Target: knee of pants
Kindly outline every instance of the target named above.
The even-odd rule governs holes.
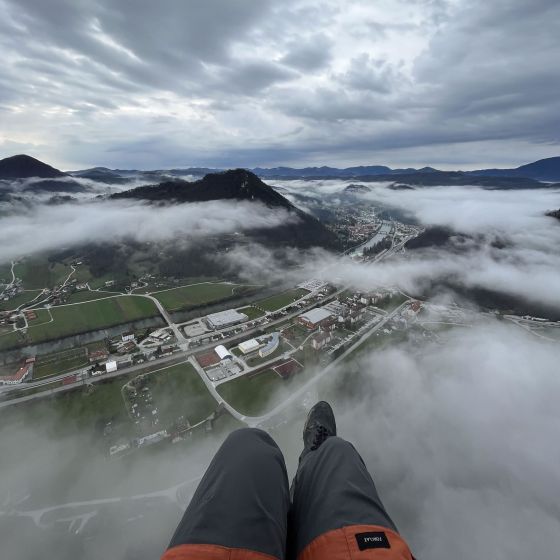
[[[245,451],[250,451],[251,449],[262,450],[261,446],[262,444],[269,445],[276,449],[280,450],[273,438],[266,432],[258,428],[247,428],[234,429],[234,431],[229,434],[223,444],[223,448],[237,448],[241,446],[243,447]]]
[[[353,454],[357,453],[357,452],[353,445],[349,442],[337,436],[331,436],[326,439],[321,446],[319,450],[325,453],[349,454]]]

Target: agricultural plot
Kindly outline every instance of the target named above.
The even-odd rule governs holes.
[[[159,412],[159,416],[162,426],[166,426],[174,422],[180,416],[184,416],[192,426],[206,418],[216,409],[217,404],[208,391],[205,385],[192,365],[188,363],[183,363],[148,374],[145,378]]]
[[[11,349],[19,346],[25,342],[25,337],[17,331],[9,330],[10,331],[0,332],[0,351]]]
[[[17,277],[22,279],[25,289],[39,289],[47,287],[52,287],[63,282],[71,271],[70,267],[60,263],[50,263],[45,259],[35,259],[31,260],[26,260],[19,263],[15,266],[14,270]]]
[[[30,340],[35,343],[100,329],[106,328],[120,324],[155,316],[159,313],[155,305],[150,299],[134,296],[118,296],[113,298],[79,304],[53,307],[47,310],[39,310],[37,323],[31,323],[27,333]],[[52,320],[45,321],[45,313],[50,313]]]
[[[264,413],[275,405],[281,398],[281,393],[283,393],[289,382],[284,380],[272,369],[268,369],[254,376],[243,376],[219,385],[217,390],[224,400],[236,409],[240,413],[252,416],[259,415]]]
[[[116,294],[114,292],[94,291],[85,290],[75,292],[69,295],[67,299],[67,303],[79,303],[88,301],[92,301],[105,298],[114,296]]]
[[[255,303],[255,306],[270,312],[283,308],[300,299],[309,293],[308,289],[298,288],[296,289],[292,289],[259,301]]]
[[[76,348],[37,357],[34,367],[33,374],[33,379],[37,379],[57,374],[65,373],[89,365],[85,348]]]
[[[187,309],[210,303],[214,303],[234,296],[252,292],[255,287],[226,283],[201,283],[175,288],[153,293],[153,294],[162,304],[168,311],[175,311]]]

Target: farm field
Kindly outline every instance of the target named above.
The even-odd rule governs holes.
[[[254,376],[243,376],[218,386],[217,390],[224,400],[241,413],[252,416],[263,414],[272,407],[276,403],[276,399],[273,400],[273,396],[281,389],[286,387],[289,382],[284,380],[275,372],[272,369],[268,369]]]
[[[179,416],[183,416],[193,425],[208,417],[216,409],[217,404],[194,368],[190,363],[182,363],[148,374],[146,378],[155,403],[158,407],[160,420],[163,426],[170,424]]]
[[[60,263],[50,263],[45,259],[25,260],[17,264],[14,268],[15,273],[17,277],[22,279],[25,289],[41,289],[47,287],[52,287],[64,281],[71,271],[70,267]]]
[[[238,294],[249,293],[254,290],[255,287],[221,282],[223,283],[204,283],[185,286],[152,293],[164,306],[169,311],[177,311],[191,308],[209,303],[214,303]]]
[[[67,303],[79,303],[83,302],[96,300],[104,298],[111,297],[116,295],[114,292],[94,291],[85,290],[72,293],[67,299]]]
[[[292,289],[259,301],[255,302],[255,306],[256,306],[267,311],[275,311],[291,304],[309,293],[308,290],[301,288],[295,288],[297,289]]]
[[[90,331],[106,328],[136,320],[155,316],[159,313],[154,303],[150,299],[134,296],[117,296],[117,297],[75,305],[58,306],[47,309],[38,310],[38,318],[36,323],[31,323],[28,332],[28,338],[34,343],[45,341]],[[47,316],[52,316],[52,322]]]
[[[37,379],[57,374],[60,374],[72,371],[81,367],[86,367],[89,363],[85,348],[76,348],[37,357],[34,367],[33,374],[33,379]]]

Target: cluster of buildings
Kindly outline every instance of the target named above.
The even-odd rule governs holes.
[[[318,329],[325,330],[333,330],[338,325],[351,325],[364,319],[365,311],[363,307],[355,305],[350,305],[336,300],[321,307],[315,308],[299,316],[297,320],[301,325],[310,330],[314,330]]]
[[[2,301],[6,302],[15,297],[23,291],[22,279],[16,278],[14,282],[6,287],[2,293]]]
[[[0,385],[17,385],[22,383],[28,379],[32,377],[35,358],[31,357],[26,359],[23,363],[14,374],[10,375],[0,376]]]
[[[238,347],[243,355],[248,355],[258,351],[259,357],[263,358],[270,355],[276,351],[280,344],[280,333],[274,331],[273,333],[250,339],[239,344]]]

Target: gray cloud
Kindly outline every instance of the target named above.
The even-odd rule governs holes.
[[[103,164],[136,167],[194,164],[207,165],[348,164],[367,163],[455,165],[509,165],[558,154],[559,104],[556,65],[559,48],[555,25],[560,9],[554,2],[417,1],[386,0],[376,4],[354,0],[342,9],[335,1],[292,0],[281,4],[255,1],[167,2],[163,8],[146,1],[136,2],[133,10],[127,2],[72,2],[68,0],[0,0],[0,44],[5,58],[0,74],[1,155],[11,155],[13,143],[25,145],[32,154],[63,167],[72,168]],[[157,139],[164,138],[167,146],[148,160],[134,148],[141,141],[157,152]],[[111,156],[118,151],[120,163]]]
[[[462,560],[485,556],[497,559],[534,557],[545,558],[560,545],[560,512],[554,490],[560,483],[555,466],[560,458],[555,441],[560,418],[553,396],[560,389],[556,366],[559,355],[557,345],[542,342],[518,329],[488,323],[454,331],[440,344],[425,344],[421,349],[407,345],[369,353],[355,367],[354,383],[359,380],[359,389],[339,405],[339,432],[352,441],[363,455],[388,509],[416,556],[438,560],[451,557]]]
[[[0,237],[3,241],[0,250],[0,263],[27,255],[92,242],[109,242],[131,239],[143,242],[159,242],[177,240],[185,243],[208,236],[247,230],[252,228],[273,227],[284,224],[292,218],[282,211],[272,211],[263,206],[261,211],[255,212],[255,204],[249,203],[232,204],[220,201],[177,205],[157,208],[136,202],[128,203],[118,201],[78,204],[65,204],[53,206],[34,205],[30,208],[19,208],[17,213],[9,214],[0,218]]]

